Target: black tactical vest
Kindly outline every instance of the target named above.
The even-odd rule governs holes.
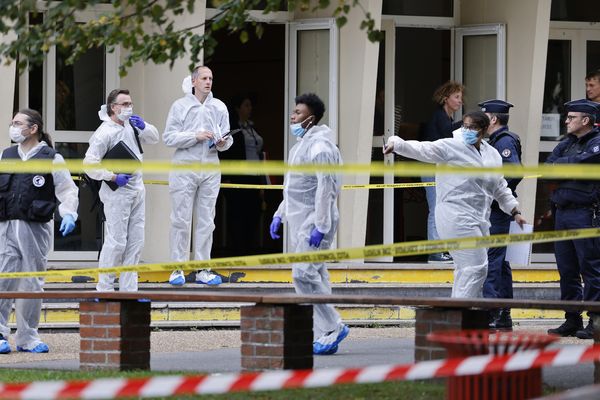
[[[0,221],[14,220],[16,219],[34,222],[47,222],[51,220],[57,205],[52,173],[20,173],[14,174],[0,173]],[[44,147],[31,159],[54,159],[56,151],[49,147]],[[2,160],[16,159],[21,160],[16,145],[3,150]]]

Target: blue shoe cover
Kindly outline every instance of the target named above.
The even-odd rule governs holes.
[[[17,351],[21,352],[38,353],[47,353],[49,352],[49,348],[44,342],[40,343],[32,349],[31,350],[23,348],[24,347],[17,346]]]
[[[218,285],[222,284],[222,280],[221,276],[217,275],[217,276],[206,283],[208,285]]]
[[[0,354],[7,354],[11,352],[11,349],[9,344],[5,339],[1,339],[0,342]]]
[[[169,280],[169,283],[174,286],[183,286],[185,283],[185,276],[182,274],[176,274],[178,275],[172,274]]]
[[[313,354],[316,355],[329,355],[333,354],[338,351],[338,346],[333,343],[329,344],[324,344],[317,342],[313,342]]]
[[[344,325],[342,329],[338,335],[334,343],[336,347],[348,336],[350,329],[347,325]]]

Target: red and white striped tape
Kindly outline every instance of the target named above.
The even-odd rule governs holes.
[[[514,371],[547,366],[564,366],[600,360],[600,345],[592,346],[570,346],[549,350],[530,350],[502,356],[484,355],[422,362],[414,364],[374,366],[350,369],[288,370],[269,371],[259,373],[219,374],[200,376],[160,376],[144,378],[106,378],[89,381],[45,381],[16,384],[0,384],[0,398],[41,400],[46,399],[108,399],[122,397],[155,397],[194,394],[218,394],[242,391],[261,391],[294,388],[311,388],[350,383],[374,383],[396,380],[411,380],[482,374],[486,373]]]

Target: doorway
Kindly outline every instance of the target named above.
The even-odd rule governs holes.
[[[219,32],[215,35],[218,45],[213,55],[207,61],[206,65],[212,69],[214,76],[213,94],[228,106],[231,126],[238,124],[238,114],[234,105],[240,97],[247,97],[252,107],[250,118],[256,133],[262,137],[263,147],[261,156],[269,160],[284,160],[284,128],[287,118],[285,104],[286,31],[285,24],[265,24],[263,36],[259,39],[252,36],[248,42],[241,43],[237,34],[230,35],[226,32]],[[282,240],[275,241],[270,238],[268,229],[272,216],[282,199],[282,190],[234,189],[221,189],[216,211],[214,239],[212,253],[214,257],[275,253],[282,251]],[[284,181],[281,176],[222,176],[222,183],[263,183],[280,184]],[[227,159],[234,156],[223,152],[221,159]],[[243,140],[243,136],[238,136],[233,139]]]

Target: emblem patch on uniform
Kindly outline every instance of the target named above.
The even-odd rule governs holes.
[[[45,178],[43,176],[39,175],[35,175],[32,180],[33,185],[38,188],[44,186],[45,182]]]
[[[511,150],[507,148],[505,149],[501,152],[501,155],[506,158],[507,158],[511,156]]]
[[[592,153],[596,153],[600,151],[600,146],[594,146],[592,150],[594,152]]]

